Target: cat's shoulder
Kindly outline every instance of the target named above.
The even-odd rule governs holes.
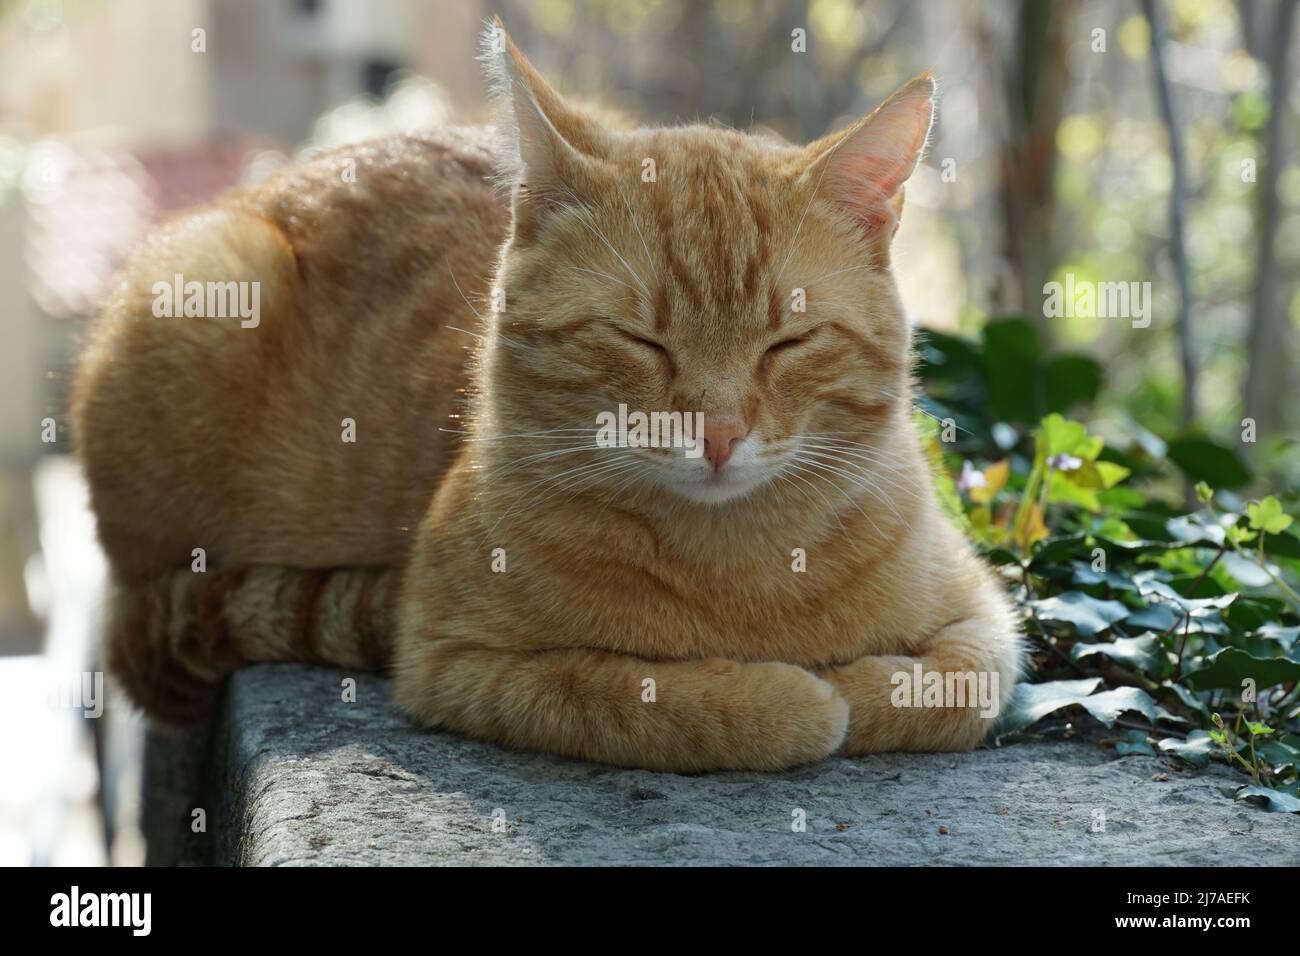
[[[349,146],[341,147],[320,155],[316,160],[335,165],[350,155],[374,171],[390,170],[417,176],[459,174],[488,181],[494,177],[496,168],[494,156],[495,138],[493,128],[486,126],[445,126],[441,127],[392,134]]]
[[[261,183],[234,192],[224,203],[274,221],[290,238],[325,228],[340,228],[344,223],[401,226],[412,219],[446,214],[451,210],[473,209],[503,228],[507,215],[505,197],[497,186],[492,130],[487,127],[448,127],[392,134],[323,151],[290,164]]]

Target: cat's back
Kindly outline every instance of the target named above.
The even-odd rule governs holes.
[[[187,560],[196,546],[217,562],[319,566],[395,564],[459,442],[443,429],[462,402],[471,337],[456,329],[475,329],[473,302],[483,300],[508,223],[507,201],[493,185],[492,135],[488,129],[452,128],[383,138],[334,150],[281,170],[260,184],[238,189],[159,228],[128,261],[82,356],[73,391],[73,426],[107,551],[124,577],[146,577]]]
[[[493,134],[489,127],[449,127],[441,129],[397,134],[331,150],[289,166],[259,184],[230,194],[224,204],[262,217],[275,224],[290,242],[305,280],[328,284],[338,277],[334,267],[346,264],[353,287],[362,275],[410,280],[414,271],[457,246],[476,256],[496,251],[509,217],[505,197],[494,186]]]

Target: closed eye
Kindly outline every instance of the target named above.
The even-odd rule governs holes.
[[[654,350],[665,356],[668,356],[668,349],[658,342],[630,332],[622,329],[616,330],[626,339]]]
[[[808,338],[804,336],[782,340],[767,348],[767,354],[771,355],[788,350],[804,343]]]
[[[815,328],[806,333],[781,340],[770,346],[765,353],[764,358],[765,362],[778,354],[788,351],[806,343],[818,334],[821,328]]]

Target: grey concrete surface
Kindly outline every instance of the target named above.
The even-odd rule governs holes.
[[[1300,818],[1234,802],[1230,794],[1245,779],[1219,767],[1193,771],[1167,757],[1116,757],[1114,751],[1083,740],[1024,741],[962,755],[893,755],[836,759],[780,775],[733,773],[686,776],[630,771],[520,753],[412,726],[391,706],[385,680],[358,675],[355,702],[344,702],[341,672],[298,665],[260,665],[236,674],[212,729],[206,791],[209,862],[248,865],[610,865],[1138,865],[1300,864]],[[189,828],[190,809],[178,807],[170,817]],[[186,862],[200,861],[191,838]]]

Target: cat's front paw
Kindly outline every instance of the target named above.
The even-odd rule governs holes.
[[[833,685],[798,666],[775,662],[750,665],[762,700],[757,713],[740,728],[748,745],[738,748],[737,754],[747,768],[774,770],[815,762],[835,753],[844,741],[849,719],[849,704]]]

